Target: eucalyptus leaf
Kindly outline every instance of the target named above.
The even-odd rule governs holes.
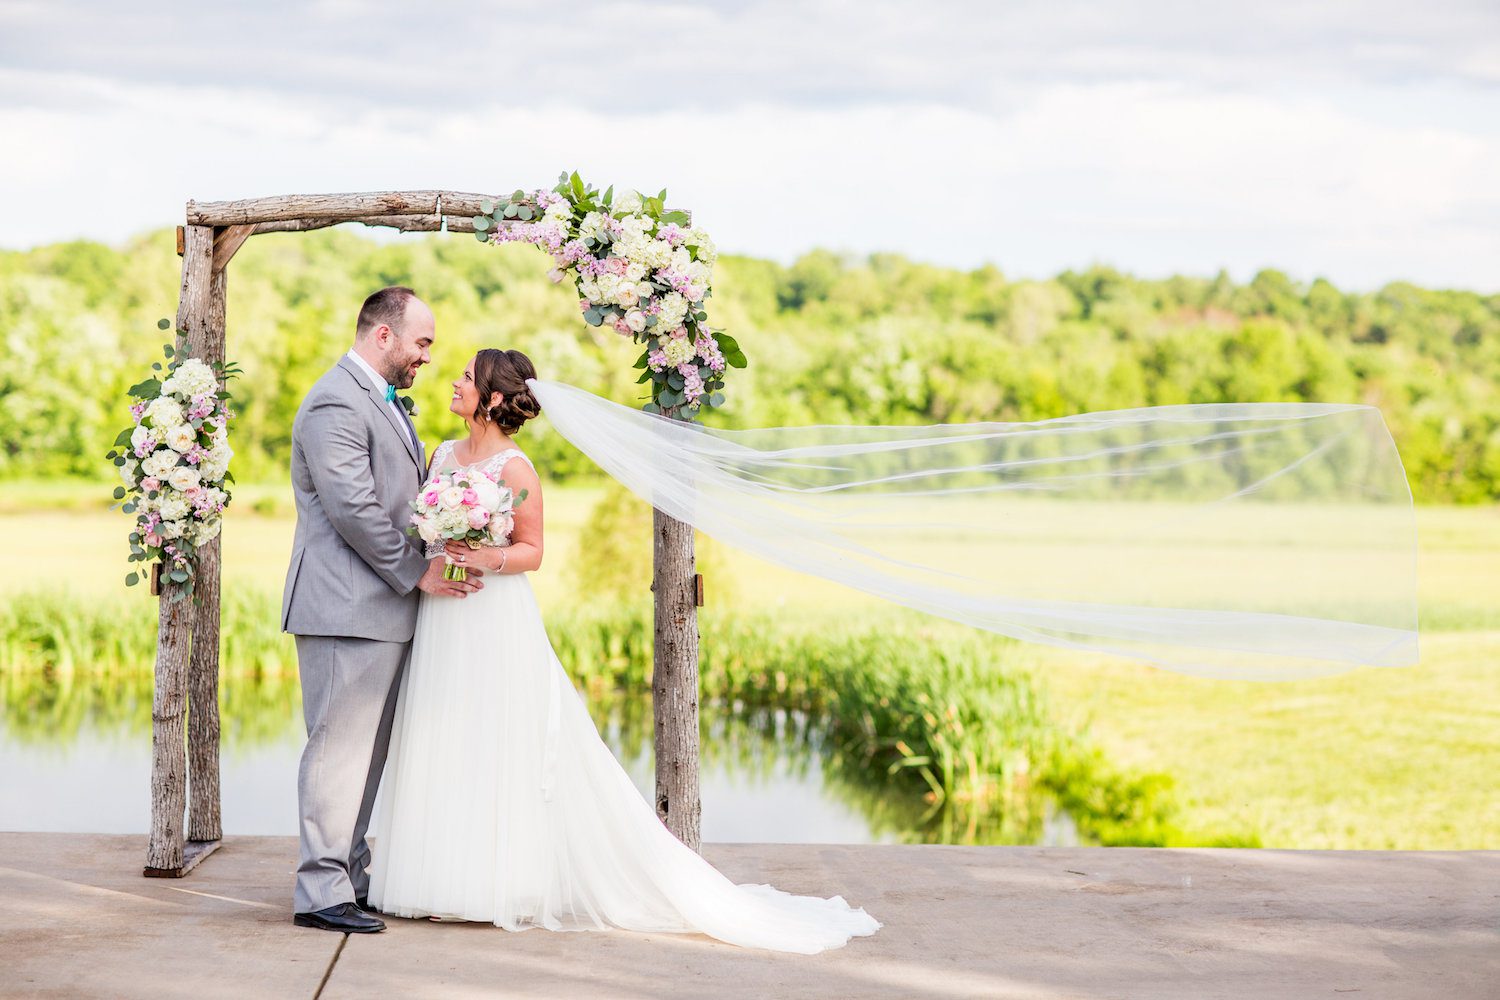
[[[480,206],[481,213],[488,215],[494,210],[494,202],[490,199],[485,199],[481,201]]]
[[[136,586],[140,581],[140,575],[136,572],[131,572],[125,577],[127,586]]]
[[[171,325],[171,320],[164,318],[158,320],[157,325],[158,329],[163,331],[169,329]]]

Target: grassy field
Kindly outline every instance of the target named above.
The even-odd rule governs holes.
[[[1500,509],[1436,507],[1418,510],[1423,662],[1411,670],[1362,670],[1331,678],[1263,685],[1197,680],[1109,658],[1034,646],[1025,659],[1053,693],[1053,702],[1085,722],[1116,764],[1172,774],[1186,809],[1185,828],[1254,829],[1266,846],[1308,848],[1500,848],[1500,797],[1494,796],[1493,766],[1500,754]],[[0,485],[0,527],[10,541],[0,593],[64,587],[82,600],[123,589],[125,516],[103,510],[99,486],[11,483]],[[736,607],[759,612],[877,614],[886,606],[859,594],[727,551],[708,582],[709,602],[730,590]],[[241,489],[225,533],[226,586],[280,591],[293,526],[285,486],[254,486]],[[593,488],[553,488],[548,491],[548,556],[534,583],[545,608],[564,610],[574,599],[578,535],[602,492]],[[35,497],[46,494],[53,509],[38,512]]]

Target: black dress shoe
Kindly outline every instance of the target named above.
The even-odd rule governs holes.
[[[355,905],[360,909],[368,913],[372,913],[376,912],[369,904],[368,896],[357,896],[355,900]]]
[[[342,903],[335,906],[312,912],[294,914],[294,925],[304,927],[309,927],[346,933],[375,933],[385,930],[385,925],[383,921],[361,910],[353,903]]]

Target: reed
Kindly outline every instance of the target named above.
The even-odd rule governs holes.
[[[1062,726],[1029,668],[1029,651],[1012,641],[907,615],[869,617],[793,616],[713,610],[701,618],[705,746],[752,746],[747,731],[772,740],[801,760],[821,762],[826,783],[871,819],[877,830],[910,841],[1030,844],[1071,823],[1081,841],[1108,844],[1251,843],[1254,837],[1187,835],[1174,824],[1175,801],[1166,776],[1128,773],[1112,765],[1084,734]],[[125,597],[84,602],[54,592],[17,595],[0,612],[0,681],[7,730],[23,739],[65,740],[89,724],[148,731],[155,630],[151,606]],[[648,746],[652,631],[649,605],[602,604],[551,615],[548,624],[555,650],[576,684],[585,690],[596,719],[620,728],[627,746]],[[284,737],[299,705],[293,643],[278,631],[279,609],[270,593],[238,590],[225,592],[221,696],[228,744]]]

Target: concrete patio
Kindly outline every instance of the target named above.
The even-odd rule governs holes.
[[[843,895],[884,921],[880,933],[812,958],[741,950],[699,937],[497,931],[494,927],[391,920],[385,934],[349,937],[293,927],[290,902],[296,843],[290,838],[233,838],[185,880],[142,879],[143,836],[0,834],[0,995],[7,997],[285,997],[308,998],[433,997],[700,998],[742,997],[1291,998],[1500,998],[1500,852],[1440,853],[1005,848],[925,846],[707,845],[705,856],[737,881],[767,881],[791,891]]]

